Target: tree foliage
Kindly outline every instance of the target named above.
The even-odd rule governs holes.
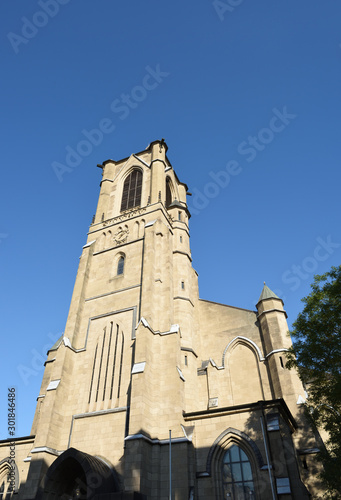
[[[340,498],[341,490],[341,351],[341,265],[322,275],[315,275],[311,293],[302,300],[306,305],[293,324],[293,329],[290,333],[293,339],[293,346],[289,351],[287,356],[288,360],[286,366],[290,368],[296,367],[304,384],[307,388],[308,396],[306,407],[310,418],[317,427],[326,431],[329,437],[326,443],[326,449],[319,454],[319,459],[323,461],[324,468],[322,478],[332,498]]]

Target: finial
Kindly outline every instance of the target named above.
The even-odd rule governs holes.
[[[264,280],[264,285],[266,285],[266,282]]]

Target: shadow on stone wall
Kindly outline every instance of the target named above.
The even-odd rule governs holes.
[[[228,481],[229,467],[224,468],[226,453],[234,444],[246,454],[252,468],[253,494],[250,498],[264,499],[271,498],[271,484],[276,489],[276,478],[289,478],[293,493],[293,498],[309,499],[310,495],[303,483],[309,480],[316,470],[304,463],[305,457],[301,452],[310,448],[316,448],[316,440],[313,432],[303,432],[294,446],[292,433],[297,431],[295,421],[286,414],[285,407],[277,400],[274,408],[263,409],[261,404],[256,411],[251,412],[242,430],[227,428],[219,435],[209,447],[201,447],[195,448],[193,442],[184,440],[172,443],[172,470],[173,498],[177,500],[202,499],[209,500],[227,498],[223,490],[229,489]],[[123,478],[105,458],[92,456],[76,449],[70,448],[60,455],[49,468],[43,460],[32,460],[28,477],[33,479],[20,487],[19,500],[119,500],[147,500],[153,488],[153,498],[168,498],[169,478],[169,446],[166,440],[161,442],[152,438],[141,429],[136,438],[126,441],[125,453],[121,460],[127,477]],[[132,485],[133,477],[139,477],[139,482],[132,489],[144,491],[145,495],[132,491],[124,491],[125,480],[127,486]],[[32,489],[34,478],[44,476],[36,495]],[[273,418],[276,414],[279,418],[277,429]],[[238,485],[245,488],[251,485]]]

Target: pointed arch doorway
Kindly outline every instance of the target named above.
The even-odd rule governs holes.
[[[43,500],[72,500],[76,499],[89,500],[94,499],[99,495],[120,492],[118,481],[115,477],[114,472],[108,465],[98,458],[87,454],[73,448],[69,448],[68,450],[61,454],[49,468],[46,474],[45,484],[43,492]]]

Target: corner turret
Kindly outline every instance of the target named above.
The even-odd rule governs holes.
[[[302,384],[296,372],[292,371],[288,371],[285,367],[286,361],[285,352],[292,346],[287,321],[287,315],[284,309],[284,303],[264,282],[264,286],[257,304],[256,305],[258,313],[257,317],[260,325],[265,351],[265,355],[271,376],[272,388],[274,398],[285,398],[291,411],[295,416],[297,409],[297,402],[304,393]]]

